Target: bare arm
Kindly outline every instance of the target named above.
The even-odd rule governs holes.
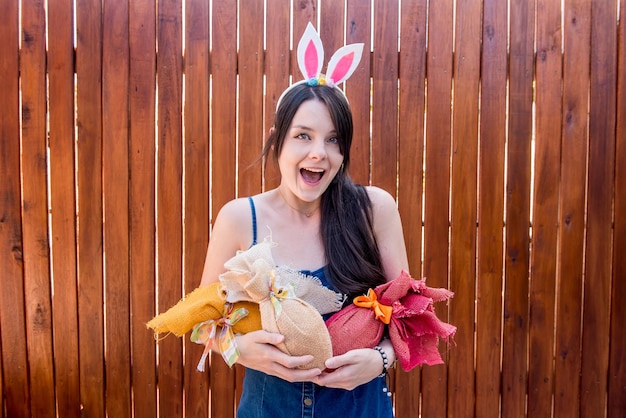
[[[224,205],[217,216],[213,226],[207,251],[200,285],[207,285],[218,281],[219,275],[225,271],[224,263],[234,256],[238,250],[244,250],[251,244],[252,238],[250,208],[246,199],[236,199]]]
[[[207,252],[201,281],[201,285],[208,285],[219,280],[219,275],[225,271],[224,263],[235,255],[238,250],[246,250],[252,242],[252,227],[250,207],[247,199],[236,199],[226,204],[220,211],[214,224]],[[289,381],[304,381],[311,380],[320,373],[320,369],[300,369],[300,367],[312,361],[313,357],[309,355],[296,357],[285,354],[274,345],[284,341],[283,335],[260,330],[236,336],[237,346],[240,352],[240,356],[237,362],[247,367],[280,377]],[[218,350],[217,346],[214,342],[213,349]]]
[[[402,225],[398,209],[394,198],[387,192],[382,189],[375,187],[368,187],[368,192],[373,205],[374,229],[386,278],[390,281],[398,277],[403,269],[408,271],[408,261],[405,244]]]

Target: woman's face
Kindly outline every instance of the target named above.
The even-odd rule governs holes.
[[[343,161],[343,156],[340,151],[336,131],[326,104],[318,100],[307,100],[301,104],[294,116],[283,143],[278,162],[282,178],[281,182],[299,199],[306,202],[311,202],[320,198],[339,170]]]

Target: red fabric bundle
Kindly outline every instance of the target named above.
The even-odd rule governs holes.
[[[427,287],[424,280],[415,280],[404,270],[396,279],[370,290],[367,296],[355,298],[354,303],[338,312],[326,321],[333,347],[333,355],[340,355],[352,349],[363,348],[372,348],[379,343],[384,334],[385,324],[389,326],[389,336],[402,370],[408,371],[421,364],[433,365],[443,363],[438,347],[439,337],[447,339],[456,332],[456,327],[440,320],[435,313],[433,303],[447,300],[454,294],[446,289],[435,289]]]

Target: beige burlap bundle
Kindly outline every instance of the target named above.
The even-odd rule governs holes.
[[[241,251],[226,263],[227,272],[220,275],[220,281],[226,293],[226,300],[231,303],[249,301],[259,303],[262,327],[266,331],[279,333],[285,336],[284,342],[277,347],[285,353],[296,356],[311,354],[315,359],[302,368],[325,368],[324,362],[332,356],[332,346],[329,333],[321,314],[337,311],[341,307],[342,296],[323,286],[318,279],[288,268],[276,266],[271,255],[271,242],[266,240],[245,251]]]

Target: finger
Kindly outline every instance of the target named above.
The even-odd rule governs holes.
[[[254,331],[248,334],[255,337],[256,342],[270,344],[275,345],[280,343],[284,341],[284,335],[277,333],[273,333],[262,330]]]
[[[295,356],[291,356],[282,352],[280,353],[282,354],[276,361],[280,364],[287,368],[291,369],[295,369],[299,368],[302,369],[314,360],[314,357],[311,355]]]
[[[313,381],[317,384],[321,386],[334,387],[344,387],[346,381],[349,376],[345,376],[344,369],[340,369],[330,373],[325,372],[316,377]]]
[[[343,355],[332,357],[326,360],[325,364],[326,368],[332,370],[337,369],[348,364],[351,364],[350,358],[352,358],[347,354],[343,354]]]
[[[321,372],[320,368],[314,368],[312,369],[284,369],[281,374],[281,378],[288,381],[293,382],[314,381]]]

